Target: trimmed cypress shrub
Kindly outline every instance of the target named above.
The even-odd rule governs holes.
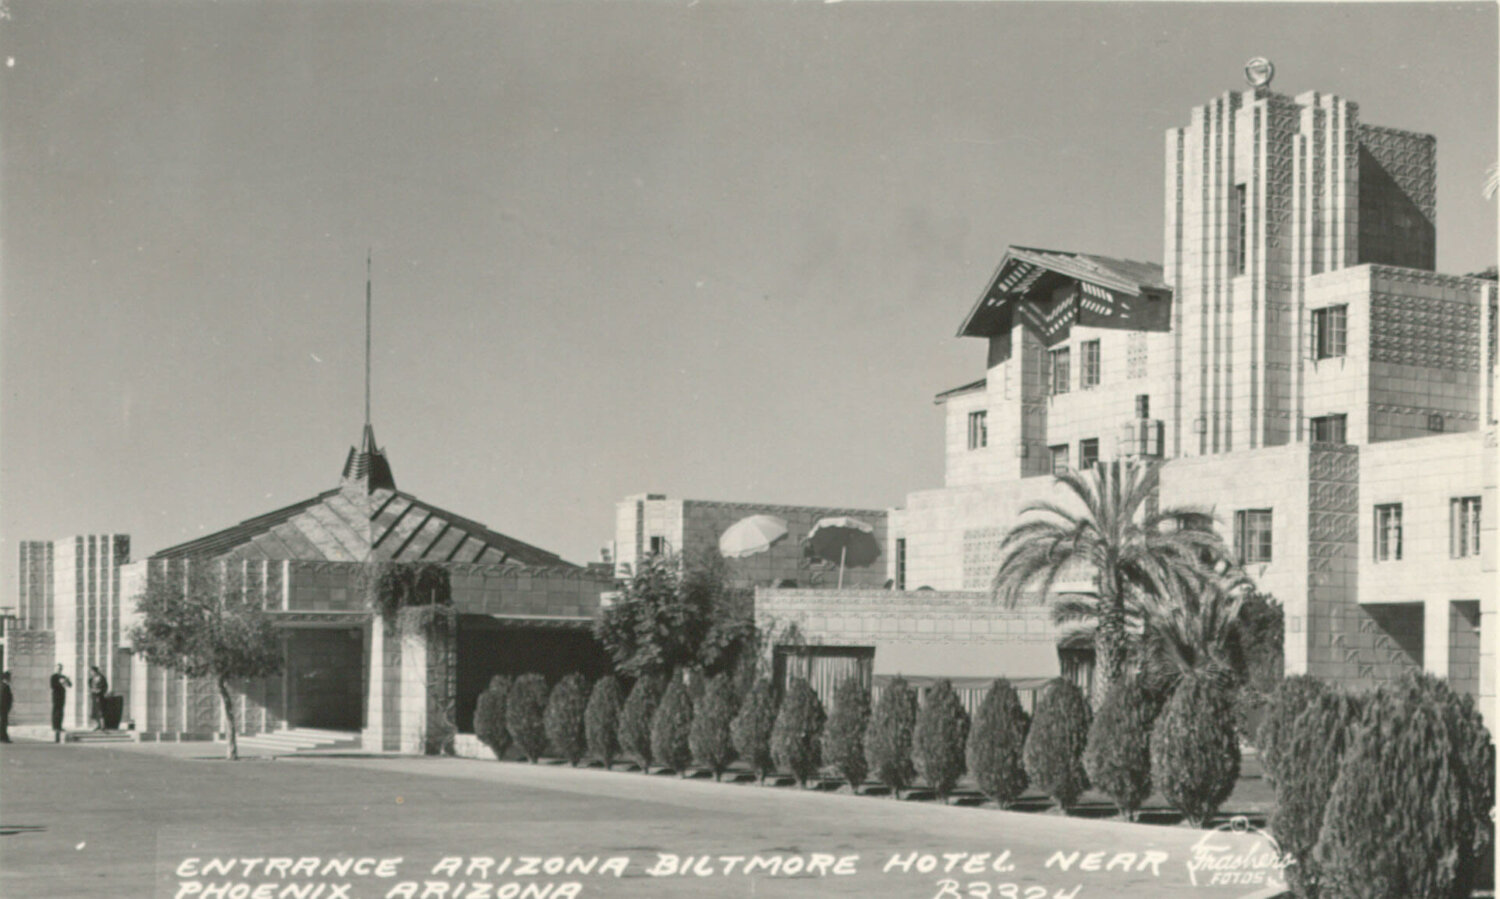
[[[731,724],[737,711],[737,700],[732,679],[728,673],[721,673],[708,680],[701,700],[695,702],[689,736],[689,746],[693,757],[712,772],[716,781],[720,779],[723,772],[736,757],[730,734]]]
[[[653,758],[651,743],[651,724],[662,690],[661,679],[654,675],[645,675],[639,678],[631,690],[620,712],[618,730],[619,742],[622,752],[637,761],[643,771],[648,772]]]
[[[762,679],[756,683],[731,724],[731,740],[739,758],[749,765],[761,782],[775,766],[771,751],[771,736],[778,713],[777,697],[770,681]]]
[[[688,688],[681,677],[673,677],[657,706],[652,719],[651,732],[651,753],[656,761],[683,776],[692,759],[689,743],[689,733],[692,721],[692,699]]]
[[[1078,687],[1063,678],[1055,678],[1046,685],[1037,699],[1033,717],[1024,748],[1024,765],[1032,785],[1050,795],[1065,813],[1089,784],[1082,763],[1090,722],[1089,706]]]
[[[1201,827],[1230,795],[1238,778],[1240,767],[1240,756],[1230,695],[1209,676],[1190,673],[1182,678],[1154,727],[1151,736],[1152,775],[1156,790],[1194,826]]]
[[[1034,786],[1052,797],[1065,814],[1089,786],[1089,777],[1083,768],[1083,751],[1089,742],[1089,703],[1083,696],[1083,692],[1070,681],[1057,677],[1050,679],[1037,698],[1037,710],[1032,716],[1032,726],[1026,734],[1025,764],[1026,774]]]
[[[1282,680],[1271,694],[1255,739],[1267,781],[1274,786],[1281,775],[1281,760],[1286,737],[1296,719],[1308,706],[1313,699],[1329,690],[1327,683],[1307,675],[1293,675]]]
[[[772,756],[778,767],[791,773],[802,788],[816,774],[821,766],[820,740],[826,719],[826,715],[819,697],[804,678],[795,678],[791,682],[774,723],[771,739]]]
[[[914,757],[923,777],[940,799],[945,800],[966,770],[965,749],[971,722],[950,681],[944,678],[928,691],[925,702],[919,712],[913,735]]]
[[[586,701],[585,692],[586,682],[582,674],[574,673],[566,676],[552,689],[544,716],[545,730],[553,752],[575,766],[584,755],[586,747],[584,724]]]
[[[1371,699],[1342,764],[1324,813],[1324,825],[1314,852],[1322,895],[1386,899],[1421,896],[1444,899],[1468,896],[1482,866],[1491,862],[1478,821],[1487,818],[1489,808],[1476,808],[1494,783],[1472,767],[1486,752],[1469,728],[1479,725],[1463,713],[1467,704],[1430,675],[1406,676],[1397,683],[1383,686]]]
[[[585,712],[585,736],[589,755],[598,760],[608,769],[620,754],[618,730],[621,707],[621,691],[617,679],[611,674],[597,681],[591,692]]]
[[[486,689],[478,696],[474,717],[474,730],[477,738],[492,750],[497,759],[501,759],[510,744],[510,736],[506,728],[505,719],[506,698],[511,686],[510,678],[500,675],[494,675]]]
[[[1141,804],[1151,793],[1151,739],[1152,726],[1150,701],[1135,677],[1126,677],[1112,686],[1089,730],[1087,746],[1084,755],[1084,768],[1093,786],[1110,797],[1126,820],[1133,820]]]
[[[826,762],[835,768],[850,785],[851,792],[856,792],[870,770],[865,757],[864,736],[870,717],[870,696],[861,676],[853,675],[843,681],[835,692],[833,712],[828,721],[824,740],[823,755]]]
[[[1282,749],[1288,762],[1283,778],[1276,786],[1276,807],[1270,819],[1270,828],[1281,850],[1296,862],[1284,869],[1288,884],[1303,899],[1319,896],[1320,875],[1313,851],[1323,825],[1325,809],[1344,758],[1360,723],[1362,704],[1358,698],[1346,693],[1331,690],[1318,693],[1283,735]]]
[[[900,790],[909,786],[915,778],[915,769],[911,759],[913,735],[917,714],[917,695],[903,678],[897,676],[885,688],[871,718],[865,737],[866,758],[872,775],[878,780],[891,788],[893,798],[899,799]]]
[[[506,726],[514,743],[528,761],[534,763],[544,754],[547,748],[547,737],[544,720],[549,695],[545,679],[542,675],[533,673],[522,676],[515,681],[506,702]]]
[[[1023,751],[1029,725],[1029,720],[1012,685],[1005,679],[997,679],[991,686],[976,715],[967,746],[967,765],[981,792],[993,799],[1003,808],[1009,807],[1025,790],[1029,783],[1023,762]]]

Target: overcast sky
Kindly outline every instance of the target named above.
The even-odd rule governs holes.
[[[1243,86],[1243,62],[1258,54],[1276,62],[1276,91],[1326,90],[1359,102],[1362,120],[1438,136],[1438,268],[1464,274],[1495,259],[1495,206],[1480,196],[1487,165],[1496,159],[1496,5],[692,3],[10,3],[0,33],[0,574],[12,606],[16,541],[102,531],[130,533],[136,558],[332,488],[362,422],[364,255],[374,251],[374,423],[402,490],[583,563],[612,538],[614,502],[643,490],[689,498],[886,507],[942,482],[942,417],[932,395],[983,375],[984,345],[952,336],[1009,242],[1161,260],[1165,128],[1188,123],[1189,107]]]

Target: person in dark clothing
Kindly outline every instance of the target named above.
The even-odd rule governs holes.
[[[103,731],[105,727],[104,707],[108,686],[107,679],[97,665],[90,666],[90,674],[88,680],[90,699],[90,719],[94,726],[94,731]]]
[[[9,716],[13,703],[13,693],[10,682],[10,671],[0,672],[0,742],[11,743],[8,733]]]
[[[62,743],[64,709],[66,698],[67,689],[73,686],[72,681],[63,672],[64,668],[63,664],[57,664],[55,673],[50,677],[50,683],[52,698],[52,728],[54,732],[54,742]]]

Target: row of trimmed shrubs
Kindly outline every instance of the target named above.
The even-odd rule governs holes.
[[[1384,899],[1469,897],[1475,888],[1492,885],[1494,858],[1495,747],[1471,697],[1454,692],[1444,679],[1414,672],[1371,693],[1354,693],[1304,675],[1286,678],[1273,695],[1257,737],[1266,774],[1276,789],[1276,809],[1269,822],[1273,837],[1294,862],[1285,871],[1289,884],[1300,897],[1366,897]]]
[[[587,758],[608,765],[626,758],[648,770],[653,764],[685,774],[695,763],[719,778],[731,763],[739,759],[763,781],[770,772],[785,772],[803,786],[827,767],[855,787],[872,778],[898,794],[921,781],[943,799],[968,772],[981,792],[1006,808],[1033,786],[1067,810],[1092,783],[1131,818],[1154,787],[1196,824],[1208,819],[1228,796],[1239,774],[1239,752],[1226,695],[1186,680],[1159,717],[1161,702],[1128,680],[1112,691],[1096,720],[1078,687],[1060,678],[1047,683],[1037,699],[1034,716],[1028,716],[1007,680],[995,680],[972,722],[949,681],[938,681],[919,706],[916,692],[901,678],[893,679],[872,708],[871,695],[856,676],[837,687],[831,717],[805,679],[792,680],[783,699],[764,679],[742,701],[726,676],[711,678],[695,692],[682,678],[641,678],[626,696],[613,676],[600,679],[589,692],[580,674],[564,678],[549,692],[542,676],[532,674],[513,681],[497,676],[477,702],[475,734],[500,757],[513,745],[530,762],[548,754],[576,764]]]

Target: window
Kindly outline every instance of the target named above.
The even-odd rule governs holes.
[[[1375,561],[1393,561],[1402,559],[1402,504],[1375,505],[1374,537]]]
[[[967,443],[968,449],[973,450],[987,446],[987,411],[970,412],[968,418],[968,432]]]
[[[651,555],[659,555],[663,553],[665,546],[665,541],[663,537],[657,536],[650,537],[650,551]]]
[[[895,589],[900,590],[906,590],[906,538],[896,538],[896,558]]]
[[[1428,414],[1427,419],[1427,427],[1430,432],[1442,433],[1445,428],[1444,416],[1440,414]]]
[[[1267,563],[1272,562],[1272,510],[1267,509],[1236,510],[1234,538],[1236,553],[1242,564]]]
[[[1092,340],[1083,342],[1081,346],[1081,389],[1090,389],[1099,385],[1100,381],[1100,340]]]
[[[1244,274],[1246,270],[1246,249],[1247,231],[1246,222],[1247,218],[1246,185],[1240,184],[1236,186],[1236,198],[1235,202],[1237,219],[1236,230],[1236,253],[1235,258],[1236,274]]]
[[[1060,474],[1069,467],[1069,448],[1067,444],[1048,447],[1051,453],[1052,471],[1054,475]]]
[[[1049,376],[1048,380],[1051,394],[1055,395],[1068,393],[1070,385],[1070,350],[1066,347],[1049,351]]]
[[[1315,359],[1325,359],[1346,356],[1346,333],[1347,305],[1337,305],[1314,310],[1312,314],[1312,340]]]
[[[1099,453],[1099,442],[1097,438],[1081,440],[1079,444],[1079,469],[1088,469],[1094,467],[1098,461]]]
[[[1346,415],[1341,414],[1316,417],[1311,419],[1311,436],[1313,442],[1318,443],[1344,444],[1346,440]]]
[[[1480,549],[1481,498],[1477,496],[1452,498],[1450,510],[1450,555],[1454,558],[1478,556]]]

